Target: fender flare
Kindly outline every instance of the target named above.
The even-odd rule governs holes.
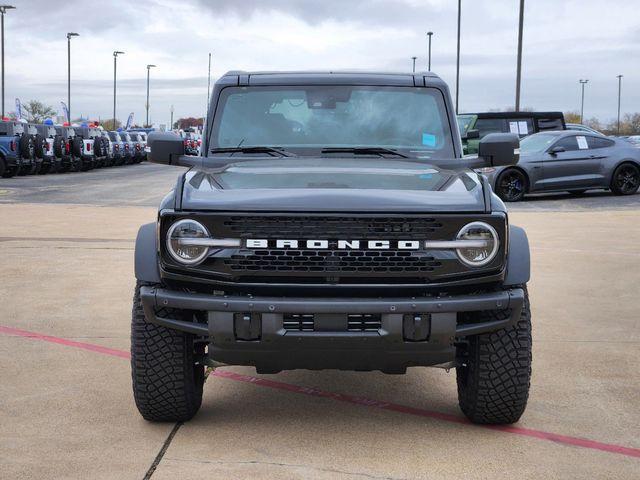
[[[140,281],[151,283],[161,283],[157,253],[158,252],[157,243],[156,222],[147,224],[141,226],[136,237],[135,252],[135,278]]]
[[[509,225],[509,248],[507,256],[507,261],[506,276],[504,282],[505,286],[525,285],[530,279],[530,252],[528,238],[524,229],[514,225]]]

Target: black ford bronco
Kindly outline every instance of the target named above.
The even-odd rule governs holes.
[[[517,422],[526,407],[531,373],[531,319],[526,284],[530,276],[528,240],[523,230],[509,223],[506,208],[485,179],[470,168],[512,164],[518,161],[519,140],[514,133],[489,134],[480,141],[478,157],[464,157],[448,86],[434,74],[228,72],[214,86],[200,156],[185,156],[183,139],[172,133],[151,133],[148,138],[149,161],[189,167],[160,205],[157,223],[141,226],[135,248],[135,288],[131,337],[133,390],[137,407],[145,420],[182,422],[194,416],[201,404],[206,366],[250,365],[260,373],[275,373],[287,369],[332,369],[402,373],[414,365],[456,368],[459,406],[472,422],[499,424]]]

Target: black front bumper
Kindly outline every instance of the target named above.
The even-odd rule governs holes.
[[[313,369],[378,370],[389,372],[402,372],[409,366],[425,366],[449,363],[455,359],[455,342],[462,338],[511,326],[519,319],[524,301],[525,291],[520,288],[468,295],[413,298],[301,298],[218,296],[196,293],[186,293],[144,285],[139,292],[147,321],[207,338],[209,345],[209,357],[214,361],[234,365],[254,365],[259,371],[268,372],[298,368]],[[313,331],[294,331],[285,329],[283,321],[285,314],[315,314],[322,318],[334,318],[343,314],[380,314],[380,328],[375,331],[334,331],[321,327]],[[405,314],[414,315],[419,314],[429,318],[428,336],[420,341],[408,340],[403,321]],[[505,310],[508,314],[501,320],[478,323],[463,323],[458,313],[484,310]],[[257,335],[251,340],[239,340],[238,312],[260,319]],[[166,308],[203,312],[190,322],[157,314]]]

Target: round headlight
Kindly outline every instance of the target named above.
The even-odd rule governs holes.
[[[192,243],[188,240],[209,238],[209,234],[206,228],[196,220],[184,219],[176,222],[171,226],[167,234],[167,249],[173,258],[182,264],[191,265],[201,262],[207,255],[209,247],[196,244],[197,241]]]
[[[499,239],[496,230],[491,226],[483,222],[473,222],[464,226],[457,235],[457,240],[465,241],[470,246],[456,249],[457,253],[461,261],[466,264],[473,267],[478,267],[486,265],[494,259],[498,251],[499,245]]]

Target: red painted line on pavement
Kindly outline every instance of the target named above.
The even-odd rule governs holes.
[[[15,335],[23,337],[32,338],[48,342],[82,349],[98,353],[129,359],[130,355],[129,352],[123,351],[88,343],[80,342],[33,332],[11,327],[3,326],[0,325],[0,333],[5,333],[11,335]]]
[[[373,408],[440,420],[452,423],[487,429],[550,441],[555,443],[619,454],[631,457],[640,458],[640,449],[605,443],[582,438],[569,436],[527,428],[505,425],[474,425],[465,418],[460,416],[434,411],[344,394],[331,392],[310,387],[306,387],[247,375],[238,374],[230,371],[217,369],[212,374],[213,376],[270,388],[309,396],[332,399],[338,401]],[[131,358],[129,352],[37,333],[15,328],[0,325],[0,333],[35,339],[127,359]]]

